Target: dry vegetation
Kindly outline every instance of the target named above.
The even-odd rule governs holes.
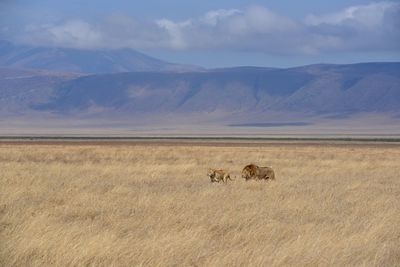
[[[274,266],[282,265],[310,266],[400,266],[400,147],[293,145],[273,145],[261,147],[239,147],[132,145],[17,145],[1,144],[0,149],[0,266],[64,266],[68,265],[127,266]],[[238,176],[242,167],[251,162],[272,166],[276,172],[276,181],[246,182],[238,177],[227,185],[211,183],[206,175],[208,167],[228,168],[234,176]]]

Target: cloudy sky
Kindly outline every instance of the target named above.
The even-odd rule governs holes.
[[[306,0],[302,1],[276,0],[253,1],[233,0],[198,1],[190,0],[155,0],[139,1],[117,0],[0,0],[0,38],[18,43],[46,46],[67,47],[90,49],[106,49],[133,48],[168,61],[214,67],[241,65],[274,66],[280,67],[319,63],[346,63],[376,61],[400,61],[400,0],[381,1],[359,0]]]

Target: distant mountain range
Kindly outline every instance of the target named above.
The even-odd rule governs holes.
[[[317,65],[286,69],[241,68],[225,69],[195,73],[133,73],[98,75],[79,78],[62,84],[57,90],[56,94],[49,103],[40,107],[44,109],[57,110],[62,112],[77,111],[83,112],[93,106],[100,107],[115,111],[131,113],[152,112],[212,112],[216,111],[233,112],[256,112],[261,114],[271,111],[283,111],[317,113],[400,112],[400,63],[372,63],[370,64],[342,65]]]
[[[222,124],[240,125],[252,119],[251,123],[268,123],[271,114],[296,114],[296,121],[306,121],[310,117],[339,118],[365,113],[386,114],[393,117],[400,117],[400,63],[368,63],[344,65],[336,65],[324,64],[282,69],[274,68],[248,67],[227,68],[210,70],[185,68],[178,65],[163,62],[132,51],[81,51],[66,49],[44,49],[10,48],[3,42],[0,49],[0,65],[8,65],[0,69],[0,119],[29,114],[51,114],[64,118],[87,117],[105,120],[110,117],[121,117],[144,121],[148,117],[177,116],[181,117],[212,118]],[[125,52],[130,55],[129,59],[122,56]],[[105,60],[87,60],[92,57]],[[124,72],[135,69],[140,71]],[[43,70],[31,70],[37,68]]]
[[[287,112],[299,112],[313,114],[353,114],[363,112],[387,112],[396,113],[400,112],[400,63],[371,63],[367,64],[343,65],[316,65],[286,69],[238,68],[182,73],[142,72],[109,74],[82,76],[75,74],[36,72],[27,70],[13,72],[9,69],[0,69],[0,99],[3,110],[25,112],[32,110],[55,112],[59,114],[83,114],[95,110],[123,114],[202,113],[206,112],[255,113],[261,115],[272,111]]]
[[[91,50],[64,48],[39,47],[24,45],[16,45],[10,42],[4,40],[0,40],[0,66],[7,67],[31,69],[38,69],[65,72],[90,73],[111,73],[122,72],[145,71],[190,71],[202,69],[200,67],[169,63],[146,55],[131,49],[104,50]]]

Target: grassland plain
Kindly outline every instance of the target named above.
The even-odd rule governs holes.
[[[13,144],[1,143],[0,148],[0,266],[285,266],[400,266],[400,146],[295,144],[251,146],[229,145],[208,146],[192,144],[179,145],[143,144],[45,144]],[[239,177],[241,168],[250,162],[274,167],[277,181],[245,182]],[[209,167],[228,168],[236,179],[226,185],[210,183],[205,173]]]

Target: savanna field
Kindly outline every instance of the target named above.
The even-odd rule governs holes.
[[[198,144],[89,143],[23,144],[2,142],[0,146],[0,266],[400,266],[400,146],[372,144],[266,144],[258,145],[216,144],[207,146]],[[276,181],[244,181],[240,176],[241,168],[250,163],[273,167],[276,174]],[[236,179],[226,184],[211,183],[206,175],[209,167],[228,169]]]

